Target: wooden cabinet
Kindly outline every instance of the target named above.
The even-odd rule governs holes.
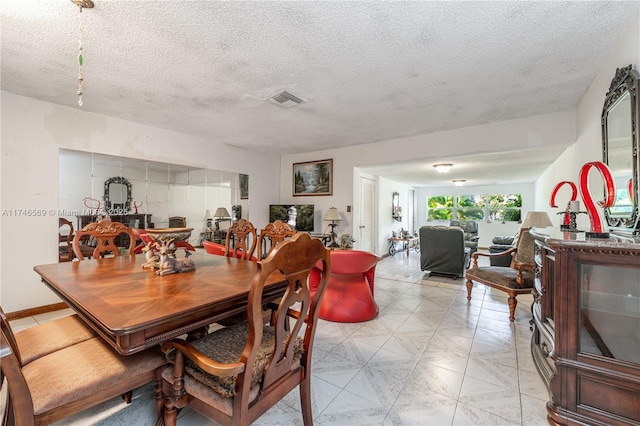
[[[608,239],[586,239],[583,233],[563,233],[551,234],[546,230],[535,230],[531,233],[536,239],[536,280],[534,289],[532,351],[534,361],[549,390],[550,400],[547,404],[549,424],[577,424],[640,425],[640,239],[614,236]]]
[[[151,221],[151,214],[129,214],[125,215],[111,215],[110,218],[113,222],[120,222],[131,228],[145,229],[154,227]],[[93,215],[81,215],[77,217],[78,225],[78,229],[81,229],[88,224],[96,221],[97,216]]]

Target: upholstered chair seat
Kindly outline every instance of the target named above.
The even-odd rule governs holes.
[[[475,269],[473,272],[475,278],[479,280],[492,282],[497,286],[505,287],[514,289],[529,288],[533,288],[533,282],[534,276],[532,272],[526,271],[522,272],[522,276],[523,284],[521,285],[516,282],[519,274],[517,270],[510,268],[489,266]]]
[[[61,406],[88,398],[111,387],[118,387],[120,383],[126,383],[131,377],[147,377],[133,386],[140,386],[154,380],[153,372],[167,363],[158,347],[154,350],[128,356],[120,356],[100,338],[94,338],[70,347],[54,352],[23,367],[23,373],[32,395],[34,414],[37,416]],[[111,397],[119,395],[130,390],[132,385],[127,385],[111,393]]]
[[[96,334],[88,327],[84,323],[77,315],[70,315],[16,332],[15,337],[19,350],[21,360],[24,365],[28,364],[37,359],[56,351],[96,337]]]
[[[187,393],[200,395],[208,403],[217,407],[229,416],[233,415],[231,399],[237,394],[236,388],[238,375],[221,376],[208,374],[188,358],[185,367],[184,386]],[[193,347],[209,358],[221,364],[239,362],[249,336],[249,327],[247,321],[221,329],[193,342]],[[275,335],[273,327],[265,324],[260,346],[253,364],[250,395],[250,402],[257,394],[264,376],[264,371],[274,353],[275,343]],[[298,336],[294,346],[294,361],[292,365],[292,370],[298,368],[300,359],[304,353],[303,340]],[[169,382],[173,380],[173,367],[167,367],[162,374],[163,378]],[[167,357],[169,362],[173,364],[175,360],[175,352],[171,351]],[[286,336],[287,341],[290,335]]]

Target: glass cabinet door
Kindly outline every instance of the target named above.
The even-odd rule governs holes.
[[[581,280],[580,303],[580,352],[600,355],[619,360],[640,363],[640,269],[620,266],[610,266],[583,264],[580,266]]]

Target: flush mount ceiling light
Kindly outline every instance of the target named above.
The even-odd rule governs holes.
[[[454,164],[448,163],[438,163],[440,164],[436,164],[433,166],[439,173],[443,174],[449,172],[449,171],[453,165]]]
[[[89,9],[94,7],[93,1],[89,0],[71,0],[74,4],[78,6],[79,10],[78,19],[78,47],[79,51],[78,56],[78,63],[79,67],[78,72],[78,88],[77,92],[78,98],[78,105],[83,106],[82,96],[83,94],[82,88],[83,82],[83,56],[82,37],[83,25],[82,12],[83,8]]]
[[[463,186],[465,184],[466,180],[462,179],[458,179],[451,182],[453,182],[455,186]]]

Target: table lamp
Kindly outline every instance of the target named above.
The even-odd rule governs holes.
[[[216,219],[215,221],[215,225],[216,231],[220,231],[220,227],[219,222],[225,220],[230,220],[230,215],[227,209],[223,207],[218,207],[214,215]]]
[[[527,213],[521,225],[521,229],[529,229],[535,227],[543,228],[546,227],[553,226],[553,225],[547,213],[543,211],[531,211]]]
[[[211,209],[207,209],[205,214],[206,226],[208,231],[210,231],[212,227],[212,222],[214,217]]]
[[[338,226],[335,222],[342,219],[336,207],[331,207],[325,215],[324,220],[327,221],[331,221],[332,223],[328,225],[331,229],[330,233],[331,239],[331,243],[328,247],[340,247],[336,240],[337,235],[335,232],[335,227]]]

